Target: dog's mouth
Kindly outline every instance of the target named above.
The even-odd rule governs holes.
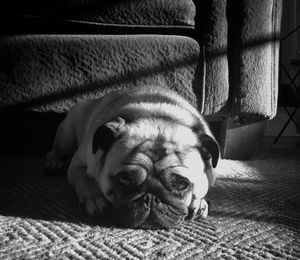
[[[185,219],[188,214],[188,211],[184,204],[179,202],[175,204],[173,203],[168,203],[162,200],[156,196],[150,193],[147,193],[135,200],[115,207],[113,207],[113,215],[116,220],[121,226],[135,228],[163,228],[168,229],[173,228],[179,225]]]

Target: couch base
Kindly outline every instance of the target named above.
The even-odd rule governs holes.
[[[2,121],[0,131],[0,133],[2,140],[0,151],[9,154],[22,154],[26,153],[43,154],[50,150],[55,133],[58,126],[65,116],[63,113],[45,112],[46,113],[33,112],[9,111],[0,113],[0,116]]]
[[[26,152],[35,152],[44,154],[51,149],[53,139],[58,126],[65,116],[65,113],[43,112],[28,112],[12,111],[8,113],[0,113],[2,121],[2,126],[0,129],[0,134],[3,141],[1,145],[0,152],[18,154]],[[268,120],[254,121],[250,123],[242,124],[237,125],[234,121],[227,119],[219,119],[215,121],[208,120],[213,133],[220,144],[221,150],[222,158],[226,159],[245,160],[249,159],[249,158],[257,147],[261,138],[263,137]]]
[[[243,160],[248,160],[253,153],[257,148],[264,134],[268,121],[267,119],[253,121],[242,124],[238,124],[232,120],[228,119],[224,119],[222,123],[220,142],[222,152],[222,156],[224,159]]]

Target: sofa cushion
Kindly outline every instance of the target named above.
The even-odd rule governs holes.
[[[18,14],[36,16],[47,18],[55,18],[107,24],[140,25],[176,25],[193,26],[196,11],[192,0],[109,0],[81,0],[43,1],[29,0],[24,3],[24,1],[17,0],[13,0],[9,2],[12,7],[10,11]]]
[[[279,47],[281,8],[282,3],[281,0],[264,1],[258,0],[244,1],[243,4],[235,5],[237,11],[232,17],[231,26],[237,26],[240,33],[228,36],[235,42],[235,51],[233,55],[234,62],[240,65],[232,68],[232,76],[240,86],[233,94],[232,115],[242,117],[267,117],[272,118],[276,115],[277,109],[278,89]],[[244,14],[242,16],[236,13]]]
[[[78,101],[87,98],[94,98],[102,96],[112,90],[149,84],[160,86],[169,86],[188,98],[193,104],[197,103],[195,93],[197,93],[198,106],[202,107],[203,73],[203,62],[199,45],[196,41],[190,38],[181,36],[113,35],[54,35],[25,35],[5,37],[0,40],[0,109],[13,108],[32,109],[36,111],[46,111],[65,112]]]

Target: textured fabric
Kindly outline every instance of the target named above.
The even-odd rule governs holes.
[[[196,26],[200,24],[199,37],[204,44],[206,62],[205,85],[205,105],[204,110],[206,114],[213,114],[217,113],[235,118],[271,118],[275,116],[277,109],[278,71],[279,51],[279,41],[282,0],[244,0],[240,1],[230,0],[213,0],[211,1],[195,1],[197,13]],[[226,105],[229,111],[223,110]]]
[[[191,39],[174,36],[145,36],[139,35],[123,36],[29,36],[6,39],[0,39],[0,88],[0,106],[21,104],[37,105],[43,110],[64,111],[81,98],[100,96],[113,88],[128,87],[145,83],[172,86],[195,103],[197,99],[199,109],[204,115],[227,117],[244,121],[251,119],[271,118],[275,116],[277,108],[279,44],[278,39],[280,24],[282,0],[242,0],[238,2],[231,0],[193,1],[189,0],[167,1],[158,0],[98,1],[91,0],[57,1],[42,6],[40,2],[32,0],[24,12],[33,10],[37,14],[47,17],[73,18],[77,15],[81,19],[86,16],[100,21],[103,26],[91,28],[110,28],[107,24],[125,23],[125,19],[130,24],[147,24],[141,27],[128,25],[126,29],[131,28],[130,33],[139,33],[150,28],[152,33],[162,33],[160,25],[193,25],[195,13],[195,4],[197,8],[195,29],[188,29],[184,26],[184,32],[194,36],[198,40],[198,44]],[[166,26],[163,33],[175,34],[174,26]],[[113,32],[122,34],[122,25],[118,25]],[[71,23],[75,27],[86,28],[83,23]],[[21,10],[27,6],[14,4],[15,8]],[[101,85],[101,91],[95,93],[94,89]],[[68,32],[68,22],[63,29]],[[52,101],[60,99],[55,106]],[[43,31],[37,24],[38,32]],[[89,95],[83,95],[83,89]],[[59,19],[55,21],[59,24]]]
[[[178,36],[148,36],[144,35],[128,36],[92,36],[40,35],[34,36],[24,36],[8,37],[1,40],[0,45],[0,87],[1,91],[0,100],[1,107],[17,107],[34,109],[38,111],[46,111],[65,112],[80,99],[100,97],[111,90],[147,84],[168,86],[176,90],[196,105],[196,98],[193,92],[193,88],[203,89],[203,73],[199,44],[190,38]],[[200,96],[197,101],[202,101]]]
[[[18,14],[33,15],[51,19],[55,18],[76,20],[90,22],[110,24],[137,25],[176,25],[193,26],[196,11],[192,0],[109,0],[70,0],[41,1],[33,0],[24,1],[16,0],[12,0],[7,2],[2,8],[7,9],[7,4],[11,5],[11,10],[12,14]]]
[[[50,177],[42,174],[43,160],[40,156],[1,156],[0,169],[1,178],[0,187],[0,259],[167,259],[300,259],[300,174],[300,150],[285,150],[275,149],[257,152],[250,161],[238,161],[224,160],[220,162],[218,169],[220,176],[208,195],[211,206],[209,216],[206,220],[197,219],[185,223],[173,230],[160,230],[124,229],[116,227],[108,220],[92,221],[80,213],[74,192],[67,183],[66,176]]]
[[[203,109],[204,113],[209,115],[212,114],[220,113],[224,115],[229,115],[224,109],[228,104],[229,100],[229,74],[227,54],[227,46],[228,42],[227,35],[227,0],[213,0],[211,1],[200,1],[197,5],[197,24],[204,30],[199,30],[200,35],[199,36],[204,45],[205,65],[205,81],[204,98],[205,100]]]
[[[280,24],[282,0],[265,1],[257,0],[245,0],[241,1],[237,4],[235,0],[229,1],[230,12],[229,25],[229,39],[232,45],[231,62],[232,86],[232,112],[233,116],[246,117],[263,116],[267,115],[272,118],[276,115],[277,107],[279,47]]]

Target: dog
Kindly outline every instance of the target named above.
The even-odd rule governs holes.
[[[47,155],[46,169],[53,172],[61,170],[66,160],[71,159],[67,171],[68,180],[76,191],[79,201],[89,216],[94,217],[101,217],[110,214],[119,225],[126,227],[135,228],[147,225],[169,229],[177,226],[185,220],[193,219],[197,213],[204,218],[208,215],[208,205],[204,198],[216,178],[215,168],[218,162],[220,155],[219,145],[205,120],[190,103],[174,91],[166,88],[150,86],[145,86],[139,88],[115,91],[99,99],[87,100],[74,106],[68,113],[57,129],[52,149]]]

